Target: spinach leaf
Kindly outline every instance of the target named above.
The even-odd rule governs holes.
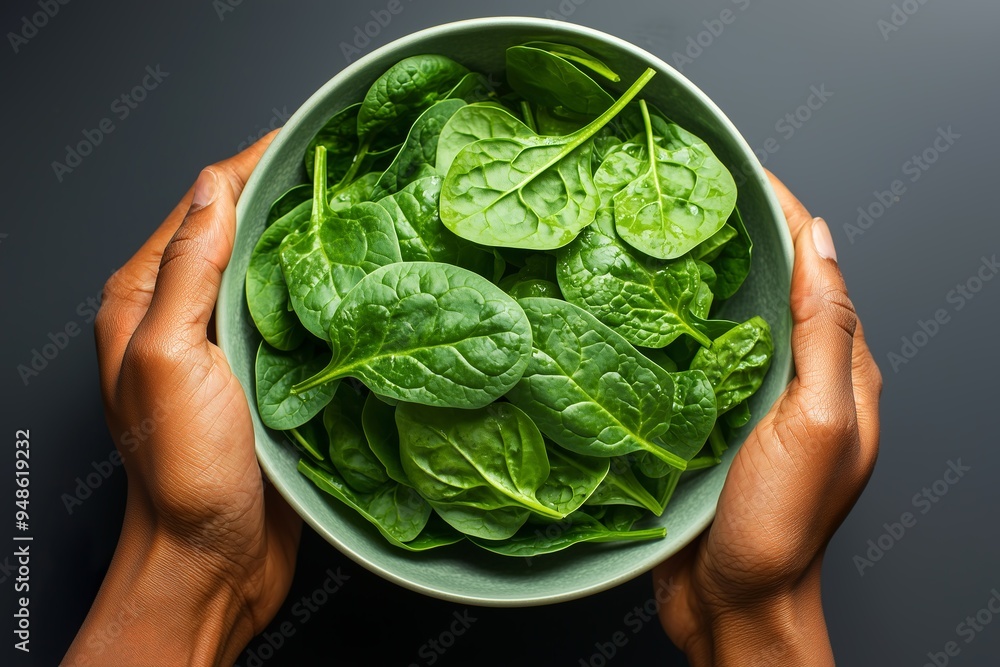
[[[597,74],[615,83],[620,82],[620,76],[601,60],[581,49],[570,45],[541,41],[530,41],[521,46],[539,49],[586,67]]]
[[[479,140],[498,137],[530,138],[534,136],[530,129],[504,108],[480,103],[465,106],[456,111],[442,129],[438,143],[435,167],[442,177],[446,176],[455,158],[464,147]]]
[[[738,208],[735,208],[730,222],[737,232],[737,237],[733,239],[722,247],[717,256],[710,263],[717,274],[717,281],[715,287],[715,293],[720,300],[729,299],[739,290],[750,272],[752,251],[752,243]]]
[[[269,344],[279,350],[292,350],[300,345],[308,334],[290,307],[289,289],[282,272],[279,250],[281,244],[288,235],[309,226],[311,203],[307,201],[302,203],[277,221],[265,229],[252,251],[247,270],[245,287],[248,308],[258,330]]]
[[[642,508],[626,505],[612,505],[601,507],[606,510],[598,520],[610,530],[615,531],[630,531],[636,522],[646,516]]]
[[[560,288],[568,301],[585,309],[633,344],[653,348],[664,347],[682,335],[689,335],[703,345],[711,345],[711,340],[698,326],[699,319],[691,310],[701,281],[698,266],[689,256],[670,262],[642,256],[622,243],[615,231],[610,210],[604,207],[598,214],[596,223],[585,230],[571,243],[559,251],[557,269]]]
[[[463,77],[447,94],[447,99],[453,99],[462,100],[468,103],[481,102],[490,99],[493,88],[488,77],[476,72],[470,72]]]
[[[591,171],[591,138],[627,104],[656,73],[649,68],[613,105],[590,124],[573,134],[561,137],[541,136],[524,127],[511,134],[477,141],[464,147],[452,162],[443,185],[440,204],[440,216],[445,225],[459,236],[484,245],[545,250],[558,248],[571,241],[579,231],[593,222],[599,202]]]
[[[545,279],[521,279],[519,278],[508,287],[507,291],[510,296],[515,299],[538,297],[562,299],[562,294],[557,284]]]
[[[734,178],[704,142],[675,125],[669,125],[669,135],[655,140],[645,101],[640,101],[646,128],[646,145],[625,144],[622,149],[611,154],[602,164],[594,179],[602,193],[613,193],[615,222],[619,235],[628,243],[645,254],[662,259],[673,259],[683,255],[718,232],[723,226],[735,207],[736,189]]]
[[[442,128],[455,112],[466,104],[461,100],[451,99],[435,103],[421,114],[413,124],[402,147],[390,166],[385,170],[372,192],[371,199],[376,200],[395,193],[414,180],[421,174],[434,173],[434,163],[436,159],[439,138]]]
[[[398,483],[412,486],[402,467],[399,450],[399,437],[395,420],[395,407],[388,404],[381,400],[373,393],[369,393],[362,408],[361,418],[364,434],[372,451],[384,467],[389,477]]]
[[[769,326],[761,317],[754,317],[716,339],[709,348],[703,348],[697,352],[691,363],[691,370],[703,370],[715,391],[719,414],[723,414],[747,399],[759,389],[770,365],[773,349],[773,342]]]
[[[724,415],[725,419],[726,425],[733,429],[739,428],[746,425],[751,420],[751,412],[748,403],[744,401],[733,408]]]
[[[467,69],[449,58],[439,55],[419,55],[404,59],[391,67],[372,84],[360,106],[357,117],[357,135],[361,143],[356,153],[363,155],[377,136],[388,128],[401,127],[408,130],[417,116],[437,101],[445,98],[468,73]]]
[[[442,520],[438,514],[432,512],[427,524],[417,537],[408,542],[404,543],[387,536],[387,540],[395,546],[399,547],[412,552],[420,552],[457,543],[465,539],[464,535]]]
[[[255,364],[257,405],[263,424],[273,429],[286,430],[302,426],[322,410],[334,396],[339,383],[331,383],[305,392],[291,393],[292,386],[313,374],[323,366],[322,345],[308,340],[293,351],[280,351],[263,342],[259,348]]]
[[[337,392],[323,413],[323,423],[329,439],[329,454],[331,462],[349,486],[356,491],[363,493],[374,493],[389,480],[386,469],[370,448],[362,426],[362,411],[365,404],[365,397],[346,382]]]
[[[724,246],[738,235],[737,229],[727,223],[717,232],[691,251],[691,255],[693,259],[705,262],[710,262],[718,256]]]
[[[671,450],[676,451],[687,460],[691,460],[701,450],[708,438],[715,424],[717,417],[716,399],[713,387],[705,373],[699,370],[689,370],[672,374],[675,390],[674,395],[673,410],[668,431],[661,438]],[[652,478],[661,478],[675,469],[645,451],[636,455],[639,471]]]
[[[345,108],[333,116],[316,134],[307,147],[304,159],[307,175],[311,181],[314,175],[316,147],[321,146],[326,150],[328,157],[328,178],[335,183],[349,171],[359,147],[357,131],[357,117],[361,104],[357,103]]]
[[[322,419],[322,415],[318,414],[307,422],[298,427],[285,431],[286,435],[293,444],[316,461],[324,468],[330,464],[327,462],[329,446],[329,440]]]
[[[638,451],[649,451],[669,464],[684,470],[686,462],[683,456],[664,447],[658,440],[668,429],[673,406],[674,387],[670,374],[642,355],[624,339],[585,311],[567,302],[552,299],[530,298],[519,301],[531,323],[533,353],[522,378],[507,394],[508,399],[531,416],[544,434],[563,447],[584,455],[610,457]]]
[[[547,50],[525,46],[513,46],[506,50],[506,72],[509,85],[518,93],[530,102],[547,107],[563,107],[574,112],[596,117],[613,105],[614,100],[602,87],[568,60]]]
[[[541,503],[536,494],[549,477],[550,468],[542,435],[528,416],[509,403],[498,403],[478,409],[437,408],[402,402],[396,409],[396,421],[400,436],[400,455],[404,472],[418,492],[437,507],[444,504],[490,510],[511,507],[527,510],[560,519],[564,513]]]
[[[394,226],[388,213],[377,204],[366,202],[341,211],[332,210],[326,198],[324,185],[326,168],[325,150],[321,145],[316,151],[315,192],[309,224],[289,234],[280,245],[282,273],[288,285],[291,304],[303,325],[315,336],[329,340],[330,321],[343,298],[365,274],[380,266],[400,261],[399,249]]]
[[[403,261],[434,261],[453,264],[474,272],[491,280],[495,271],[495,258],[493,253],[456,236],[441,223],[438,213],[438,202],[442,179],[435,174],[412,182],[397,193],[379,200],[378,204],[388,212],[393,221],[398,239],[400,252]]]
[[[489,510],[464,505],[429,502],[433,509],[449,526],[470,537],[476,537],[487,540],[502,540],[513,536],[532,514],[530,510],[514,507],[505,507]]]
[[[628,461],[625,457],[617,457],[611,461],[609,472],[590,498],[586,501],[588,505],[625,505],[645,508],[657,516],[661,515],[664,509],[662,505],[649,493],[634,474]]]
[[[341,188],[333,188],[327,193],[332,195],[329,199],[331,209],[338,211],[348,209],[355,205],[371,200],[374,187],[383,172],[370,172]]]
[[[304,203],[311,201],[313,194],[313,187],[309,184],[300,184],[291,188],[284,193],[274,202],[270,208],[265,224],[268,227],[281,218],[290,213]]]
[[[431,508],[414,490],[406,486],[390,483],[371,494],[358,493],[349,487],[337,473],[320,468],[302,458],[298,464],[298,470],[308,478],[320,489],[356,511],[375,526],[386,537],[393,543],[406,543],[416,539],[427,524],[431,513]]]
[[[578,512],[563,520],[545,527],[537,526],[526,526],[515,535],[502,541],[491,541],[474,537],[469,540],[482,548],[501,555],[519,557],[532,557],[557,552],[576,544],[586,542],[614,542],[662,539],[666,534],[666,528],[657,528],[638,531],[609,529],[585,513]]]
[[[569,515],[581,507],[591,496],[607,475],[609,468],[609,459],[605,458],[585,456],[563,449],[553,444],[546,443],[550,472],[543,485],[538,489],[537,498],[544,505],[551,508],[564,515]]]
[[[503,395],[521,378],[531,352],[531,329],[523,310],[516,302],[487,280],[459,267],[435,263],[404,262],[383,267],[364,277],[342,302],[330,324],[332,359],[325,369],[292,389],[297,394],[343,377],[356,377],[381,396],[428,405],[471,408],[482,407]]]
[[[535,118],[538,134],[547,135],[567,135],[577,131],[589,123],[592,117],[568,113],[564,110],[557,110],[539,106],[535,114]]]

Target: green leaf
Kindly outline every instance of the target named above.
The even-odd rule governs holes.
[[[251,254],[247,271],[245,285],[248,308],[258,330],[270,345],[280,350],[292,350],[301,344],[307,334],[290,305],[289,289],[282,272],[279,249],[286,236],[309,226],[311,203],[307,201],[300,204],[273,224],[266,228],[258,240]]]
[[[634,474],[628,461],[625,457],[617,457],[612,459],[609,471],[601,484],[587,501],[587,505],[624,505],[644,508],[658,516],[663,514],[664,507],[646,489]]]
[[[328,180],[335,182],[342,178],[349,170],[358,151],[359,145],[357,130],[357,117],[361,104],[357,103],[345,108],[333,116],[316,134],[307,147],[304,159],[307,175],[313,181],[316,149],[320,145],[326,150],[328,157]]]
[[[581,511],[559,522],[544,526],[529,525],[520,530],[517,534],[503,541],[490,541],[472,537],[471,541],[482,548],[501,555],[517,557],[532,557],[557,552],[576,544],[587,542],[617,542],[662,539],[666,534],[666,528],[658,528],[638,531],[609,529],[593,518]]]
[[[412,486],[402,467],[399,450],[399,436],[395,420],[395,407],[388,404],[381,400],[373,393],[369,393],[365,401],[361,417],[364,434],[372,451],[384,467],[389,477],[399,483]]]
[[[291,188],[281,195],[271,206],[264,226],[270,226],[275,222],[288,214],[305,202],[310,202],[313,195],[313,187],[309,184],[301,184]]]
[[[655,140],[644,101],[640,101],[646,123],[646,145],[626,144],[603,162],[595,177],[595,181],[604,198],[611,193],[617,230],[622,239],[645,254],[662,259],[672,259],[682,256],[718,232],[724,225],[735,207],[736,187],[733,177],[705,143],[676,125],[669,125],[669,135]]]
[[[507,288],[508,294],[513,298],[518,299],[538,297],[547,298],[562,299],[562,294],[557,284],[548,280],[540,279],[518,279]]]
[[[372,84],[360,106],[357,118],[357,134],[363,146],[387,128],[394,126],[409,129],[415,119],[426,109],[449,94],[468,72],[465,67],[444,56],[427,54],[406,58],[391,67]]]
[[[413,181],[421,174],[434,173],[434,163],[436,159],[439,135],[445,124],[457,110],[466,105],[462,100],[451,99],[435,103],[421,114],[413,124],[402,147],[390,166],[385,170],[372,192],[371,199],[378,200],[388,195],[394,194]]]
[[[538,490],[537,497],[542,504],[555,510],[564,515],[568,515],[580,508],[591,496],[607,475],[609,467],[609,459],[605,458],[585,456],[563,449],[553,444],[546,443],[550,470],[548,477]]]
[[[402,402],[396,409],[396,421],[400,436],[400,455],[404,471],[416,490],[437,508],[443,504],[490,510],[511,507],[527,510],[560,519],[563,513],[541,503],[535,495],[549,477],[550,468],[542,435],[527,415],[509,403],[498,403],[475,410],[430,407]]]
[[[287,430],[285,434],[294,445],[325,467],[329,465],[327,461],[328,457],[329,441],[322,419],[322,415],[318,414],[307,422],[298,427]]]
[[[564,137],[540,136],[524,127],[508,135],[479,140],[462,148],[450,166],[442,190],[439,214],[445,225],[459,236],[484,245],[545,250],[558,248],[569,242],[585,227],[593,221],[600,202],[591,171],[591,138],[613,118],[641,89],[655,73],[649,68],[619,100],[593,122],[579,131]]]
[[[689,256],[669,262],[641,255],[624,244],[615,233],[610,209],[604,208],[598,214],[596,223],[585,230],[570,244],[559,251],[557,269],[560,288],[568,301],[585,309],[634,345],[653,348],[665,347],[682,335],[688,335],[704,345],[710,345],[712,340],[699,329],[692,307],[701,281],[698,266]]]
[[[455,158],[464,147],[479,140],[497,137],[505,137],[530,138],[534,136],[530,129],[504,108],[489,104],[480,103],[464,106],[454,113],[442,129],[438,143],[435,167],[442,177],[446,176]]]
[[[336,211],[342,211],[372,199],[372,193],[375,185],[381,176],[381,172],[370,172],[343,187],[333,188],[328,192],[330,208]]]
[[[330,322],[342,299],[366,274],[378,267],[400,261],[398,242],[392,220],[387,212],[377,204],[366,202],[337,212],[330,207],[323,187],[314,197],[311,217],[308,225],[289,234],[281,244],[279,250],[283,275],[288,285],[291,303],[302,324],[316,337],[329,340]],[[325,149],[317,148],[316,188],[326,180],[321,176],[325,171]]]
[[[734,328],[714,341],[710,347],[699,350],[691,363],[691,369],[704,371],[715,390],[719,414],[723,414],[747,399],[759,389],[769,368],[773,351],[773,342],[769,326],[761,317],[755,317]]]
[[[744,401],[733,408],[725,414],[725,419],[727,426],[734,429],[744,427],[751,419],[751,412],[748,403]]]
[[[544,434],[563,447],[584,455],[610,457],[638,451],[648,451],[681,470],[687,465],[682,455],[664,448],[658,439],[667,430],[673,406],[674,383],[668,373],[641,354],[624,339],[585,311],[569,303],[552,299],[529,298],[519,301],[531,323],[533,354],[521,380],[507,395],[508,399],[531,416]]]
[[[458,267],[435,263],[405,262],[383,267],[364,277],[342,302],[331,323],[333,357],[325,369],[293,389],[299,393],[343,377],[356,377],[381,396],[427,405],[472,408],[485,406],[503,395],[520,379],[531,353],[531,329],[521,306],[486,279]]]
[[[439,517],[455,529],[470,537],[476,537],[487,540],[502,540],[513,536],[526,521],[531,514],[530,510],[513,507],[503,507],[498,509],[486,510],[474,507],[431,502],[430,504]]]
[[[393,543],[405,543],[415,540],[420,535],[430,518],[431,508],[412,488],[390,483],[371,494],[358,493],[349,487],[337,473],[320,468],[303,458],[298,464],[298,470],[308,478],[320,489],[356,511],[363,517],[377,527],[380,532]]]
[[[749,274],[751,266],[752,248],[752,243],[739,210],[735,208],[730,222],[739,235],[723,246],[716,257],[710,262],[717,275],[715,291],[718,298],[724,300],[732,297],[740,288]]]
[[[506,50],[506,73],[509,85],[519,94],[534,104],[546,107],[563,107],[577,113],[595,117],[612,106],[614,100],[599,84],[568,60],[547,50],[525,46],[513,46]]]
[[[373,493],[385,484],[389,479],[385,468],[370,448],[362,426],[362,413],[365,403],[365,397],[346,382],[337,392],[330,403],[326,407],[323,414],[323,423],[328,436],[330,461],[351,488],[362,493]]]
[[[672,415],[669,430],[660,438],[666,445],[687,460],[694,458],[705,444],[715,424],[717,417],[716,399],[713,387],[705,373],[699,369],[672,373],[675,390]],[[648,453],[640,453],[636,457],[641,472],[649,477],[660,478],[671,472],[673,468]]]
[[[412,182],[398,192],[382,199],[377,202],[391,215],[399,242],[400,253],[403,261],[433,261],[451,264],[465,268],[488,279],[493,278],[495,259],[493,253],[456,236],[441,223],[438,213],[438,202],[442,181],[439,176],[433,175]]]
[[[709,262],[716,258],[726,244],[738,236],[737,229],[731,225],[726,224],[717,232],[692,250],[691,255],[693,259]]]
[[[601,60],[589,53],[574,46],[544,41],[530,41],[521,46],[547,51],[562,58],[584,66],[599,75],[615,83],[620,82],[620,76]]]
[[[287,430],[301,426],[318,414],[333,398],[339,383],[332,383],[292,395],[291,390],[292,386],[313,374],[323,367],[324,346],[308,340],[293,351],[280,351],[262,341],[255,362],[257,404],[259,413],[264,424],[272,429]]]

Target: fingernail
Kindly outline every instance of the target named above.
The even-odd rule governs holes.
[[[837,255],[831,233],[828,226],[823,218],[818,217],[813,220],[812,227],[812,234],[814,246],[817,252],[822,258],[837,261]]]
[[[216,174],[210,169],[203,169],[199,175],[194,185],[192,201],[189,212],[196,211],[212,203],[216,197],[218,191]]]

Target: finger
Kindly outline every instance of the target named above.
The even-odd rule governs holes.
[[[773,173],[765,169],[767,175],[782,207],[792,238],[796,239],[802,228],[813,218],[806,208],[795,195],[791,193],[788,189]]]
[[[235,226],[235,204],[247,179],[274,136],[272,132],[243,152],[203,170],[186,200],[187,206],[178,220],[168,219],[144,247],[147,253],[141,256],[142,271],[129,271],[122,279],[122,296],[109,305],[108,321],[118,325],[109,328],[104,354],[108,365],[116,377],[127,345],[158,300],[156,295],[164,284],[166,296],[176,287],[178,273],[189,269],[189,288],[198,286],[215,293],[194,299],[197,303],[214,305],[219,280],[192,266],[191,252],[224,269],[231,252]],[[164,272],[164,265],[178,260],[175,270]],[[217,223],[212,216],[222,210],[224,218]],[[128,317],[122,316],[120,308],[131,308]],[[198,285],[199,278],[209,281]],[[179,312],[174,304],[174,315]],[[190,295],[190,289],[183,294]]]
[[[852,373],[857,316],[847,293],[846,285],[836,262],[836,254],[829,228],[822,219],[816,218],[803,227],[797,236],[790,303],[793,317],[792,350],[799,386],[810,394],[810,404],[834,410],[834,414],[855,414]]]
[[[867,475],[873,469],[878,455],[880,432],[879,406],[882,387],[882,376],[866,342],[860,319],[855,330],[853,353],[853,366],[852,373],[861,451],[861,464]]]

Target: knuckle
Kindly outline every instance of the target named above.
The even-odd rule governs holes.
[[[858,325],[857,313],[853,303],[846,293],[841,288],[829,288],[822,294],[824,316],[828,319],[837,327],[853,338]]]
[[[846,444],[856,442],[858,437],[858,427],[856,413],[852,406],[840,405],[842,402],[830,396],[808,398],[808,403],[801,407],[801,413],[804,424],[804,429],[810,439],[824,443]]]
[[[124,355],[123,364],[128,370],[142,376],[162,377],[164,373],[168,373],[183,365],[187,350],[187,346],[177,337],[160,335],[146,326],[141,325],[136,331],[129,342]]]

